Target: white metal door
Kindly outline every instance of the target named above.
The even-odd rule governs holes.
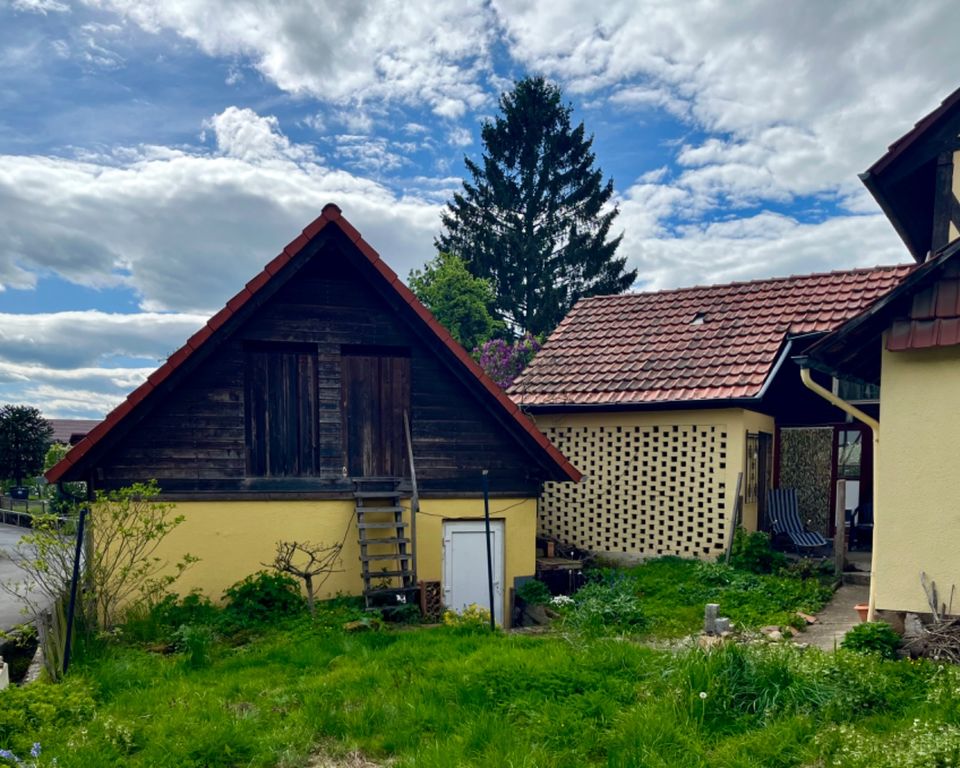
[[[471,521],[444,521],[444,540],[443,575],[444,603],[448,609],[460,612],[472,603],[489,610],[488,578],[485,529],[483,520]],[[491,544],[493,563],[495,621],[502,625],[503,619],[503,567],[504,523],[500,521],[491,521]]]

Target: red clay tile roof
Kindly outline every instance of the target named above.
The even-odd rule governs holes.
[[[939,280],[916,293],[913,297],[909,317],[896,319],[892,322],[886,343],[887,350],[894,351],[960,345],[960,266],[954,261],[945,266]]]
[[[831,331],[895,287],[915,266],[901,265],[654,292],[581,299],[553,333],[544,348],[510,389],[510,397],[523,406],[606,406],[751,398],[759,395],[788,336]]]
[[[122,420],[126,418],[164,381],[186,360],[214,336],[217,331],[328,225],[336,225],[367,259],[385,283],[387,289],[395,292],[443,344],[452,365],[462,366],[479,385],[495,399],[498,408],[502,408],[507,422],[518,426],[522,435],[531,440],[545,462],[556,474],[555,479],[568,479],[578,483],[582,475],[549,441],[497,384],[493,382],[406,286],[359,233],[342,215],[339,207],[331,203],[324,206],[321,216],[316,219],[257,275],[177,351],[95,427],[56,464],[44,474],[50,483],[58,482],[70,467],[76,464]]]

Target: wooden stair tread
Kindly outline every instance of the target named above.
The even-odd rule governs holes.
[[[388,553],[390,554],[361,555],[360,559],[365,562],[370,561],[403,560],[408,560],[412,559],[412,555],[409,553]]]
[[[392,498],[399,497],[402,495],[399,491],[381,490],[372,490],[368,491],[356,490],[354,493],[354,497],[358,499],[373,498]]]
[[[403,521],[377,521],[375,522],[358,522],[357,525],[360,530],[371,529],[376,529],[399,528],[407,526]]]
[[[371,545],[404,544],[410,544],[411,542],[410,538],[394,537],[386,537],[382,538],[374,538],[364,539],[359,542],[361,547],[365,547]]]
[[[358,506],[356,510],[358,514],[363,514],[392,513],[403,512],[404,508],[400,506]]]

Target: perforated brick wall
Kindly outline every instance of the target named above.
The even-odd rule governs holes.
[[[539,510],[539,531],[581,548],[599,552],[696,557],[715,555],[723,551],[725,541],[726,499],[727,432],[722,425],[665,425],[657,426],[569,426],[547,427],[544,432],[586,477],[580,484],[546,482]]]

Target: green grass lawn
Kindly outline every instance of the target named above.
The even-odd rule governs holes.
[[[24,756],[36,740],[43,744],[42,766],[55,756],[59,766],[305,766],[317,751],[335,757],[358,749],[374,762],[399,766],[603,766],[621,768],[645,766],[948,766],[960,759],[960,674],[954,669],[913,662],[892,662],[842,651],[830,654],[784,646],[726,646],[710,651],[657,651],[635,638],[559,631],[542,636],[493,634],[471,627],[381,628],[346,633],[341,625],[358,614],[341,603],[322,607],[317,618],[295,617],[228,633],[206,607],[192,613],[210,618],[222,636],[211,644],[209,632],[178,632],[181,652],[161,653],[140,640],[161,630],[146,621],[129,624],[125,638],[89,645],[65,682],[0,692],[0,744]],[[671,611],[681,565],[670,561],[629,572],[651,617],[645,632],[663,635],[668,627],[688,628],[701,593]],[[760,604],[744,599],[740,621],[770,623]],[[731,605],[743,584],[717,586]],[[701,577],[688,573],[685,582],[692,591]]]

